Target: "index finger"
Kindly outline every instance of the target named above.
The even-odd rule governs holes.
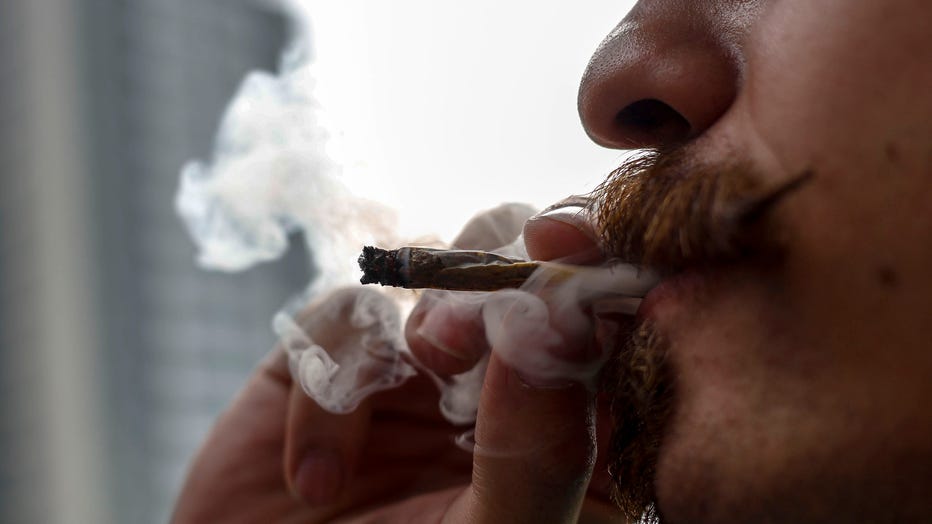
[[[463,373],[473,368],[490,349],[483,333],[480,302],[465,295],[454,296],[444,292],[427,291],[409,315],[405,328],[405,336],[413,355],[426,367],[441,376],[447,376]],[[521,236],[524,225],[535,212],[533,208],[524,204],[508,203],[478,214],[467,223],[453,242],[455,248],[468,249],[491,250],[512,244]]]
[[[468,296],[428,291],[412,311],[405,326],[405,335],[412,352],[421,363],[442,377],[465,372],[472,368],[489,350],[482,319],[481,302]],[[576,264],[597,264],[604,259],[583,197],[570,197],[523,222],[524,243],[531,258],[538,260],[559,260]],[[521,223],[519,219],[528,213],[528,208],[505,205],[478,216],[471,221],[457,239],[457,247],[489,249],[489,242],[483,233],[499,242],[517,239]]]

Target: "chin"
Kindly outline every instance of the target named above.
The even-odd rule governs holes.
[[[670,354],[678,374],[677,394],[657,459],[654,483],[657,509],[663,523],[707,523],[932,522],[932,499],[928,496],[932,480],[932,422],[923,422],[916,410],[926,411],[914,402],[878,402],[878,393],[857,397],[852,391],[839,392],[831,373],[810,363],[786,375],[759,356],[765,350],[785,355],[787,348],[767,337],[742,336],[732,332],[725,338],[718,329],[690,331],[688,337],[676,336]]]
[[[770,490],[778,486],[767,486],[765,481],[774,479],[748,444],[737,439],[734,434],[724,435],[729,430],[714,423],[701,424],[673,421],[658,458],[655,483],[658,514],[662,523],[686,523],[690,524],[715,523],[802,522],[785,513],[774,501],[782,499]]]
[[[663,523],[789,522],[770,504],[786,491],[778,484],[796,476],[785,469],[795,450],[806,447],[788,428],[796,428],[802,416],[794,403],[798,400],[784,395],[768,381],[768,372],[759,355],[775,348],[771,337],[761,336],[763,312],[748,305],[760,302],[741,289],[725,289],[707,286],[722,280],[703,278],[691,276],[676,283],[679,287],[693,292],[678,296],[667,291],[667,300],[656,300],[652,317],[671,341],[669,355],[676,379],[676,393],[672,413],[662,437],[655,473],[656,506]],[[769,403],[779,396],[779,409],[771,411]],[[754,330],[747,330],[749,317],[753,317]]]

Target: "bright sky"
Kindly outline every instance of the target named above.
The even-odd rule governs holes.
[[[319,97],[345,130],[345,145],[350,163],[347,182],[356,192],[388,203],[401,210],[402,230],[416,235],[430,230],[449,240],[461,224],[475,212],[505,201],[523,201],[542,206],[568,195],[590,190],[621,160],[621,153],[600,148],[589,141],[579,123],[575,105],[578,81],[593,50],[630,8],[631,1],[588,0],[579,4],[564,1],[474,0],[470,2],[439,2],[435,0],[319,0],[314,3],[314,28],[321,83]]]

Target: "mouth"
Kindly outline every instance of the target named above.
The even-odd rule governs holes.
[[[592,214],[597,218],[604,250],[612,259],[627,261],[658,274],[660,282],[646,293],[636,312],[634,333],[607,368],[605,386],[612,396],[613,429],[610,472],[615,486],[614,498],[622,510],[634,521],[645,515],[657,515],[654,481],[660,449],[675,406],[677,374],[669,357],[680,320],[697,312],[697,306],[714,291],[729,285],[728,276],[740,268],[779,266],[785,253],[781,223],[771,210],[813,177],[809,171],[773,184],[763,182],[769,179],[743,163],[699,164],[683,149],[666,153],[650,153],[616,170],[594,194]]]
[[[605,250],[614,258],[635,263],[658,276],[659,282],[645,294],[636,314],[637,323],[656,322],[700,295],[722,274],[741,266],[779,266],[785,254],[784,232],[772,212],[777,205],[811,179],[813,174],[808,171],[774,184],[766,185],[748,168],[703,168],[684,174],[668,166],[663,157],[641,173],[616,172],[599,191],[595,202]]]
[[[711,278],[709,271],[687,270],[664,278],[644,296],[635,315],[635,320],[638,325],[649,323],[653,325],[664,324],[663,320],[671,316],[674,310],[686,307],[686,302],[690,301],[706,288]]]

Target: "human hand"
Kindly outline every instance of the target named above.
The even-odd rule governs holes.
[[[397,389],[375,394],[349,415],[334,415],[319,408],[292,382],[283,350],[277,350],[263,363],[228,411],[219,419],[193,465],[175,513],[175,522],[425,522],[574,522],[581,510],[581,521],[608,522],[618,518],[601,485],[587,492],[595,458],[597,402],[592,392],[579,384],[556,388],[531,388],[494,355],[490,360],[481,397],[476,432],[477,451],[472,457],[455,446],[452,438],[458,431],[438,415],[436,388],[423,376],[414,377]],[[469,368],[486,348],[474,318],[459,316],[443,334],[445,348],[458,347],[464,352],[456,359],[418,335],[418,324],[428,306],[417,308],[406,329],[412,350],[433,371],[445,375]],[[529,252],[537,258],[550,259],[591,250],[594,244],[578,223],[573,226],[550,217],[530,221],[526,230]],[[308,309],[307,314],[335,301],[351,305],[361,294],[377,292],[359,288],[338,292]],[[346,320],[336,317],[327,334],[309,333],[312,338],[341,335]]]
[[[526,382],[541,383],[533,377],[521,377],[493,351],[486,372],[476,426],[472,482],[450,508],[456,522],[625,522],[610,498],[611,483],[604,454],[611,431],[608,400],[582,384],[542,383],[542,387],[530,387]],[[407,342],[418,360],[443,377],[463,372],[477,364],[490,349],[483,333],[482,309],[452,302],[429,300],[429,296],[413,310],[406,327]],[[524,227],[524,241],[531,260],[558,260],[585,266],[604,262],[593,228],[578,199],[570,199],[528,220]],[[562,355],[572,359],[574,354],[591,353],[592,337],[605,341],[620,338],[617,330],[629,328],[631,320],[609,313],[597,320],[587,338],[576,338],[570,347],[559,348]],[[481,238],[468,227],[460,237]],[[486,221],[469,225],[489,227]],[[437,314],[429,323],[424,319]]]
[[[442,510],[455,495],[444,488],[468,483],[469,455],[452,445],[452,427],[438,414],[438,389],[423,376],[412,377],[401,387],[371,396],[349,415],[334,415],[316,405],[292,379],[284,349],[278,348],[264,360],[231,406],[220,417],[194,461],[172,518],[175,523],[201,522],[330,522],[337,519],[352,520],[350,516],[381,501],[406,501],[418,511],[380,507],[379,513],[386,518],[398,514],[430,519],[428,509]],[[349,317],[357,300],[389,300],[376,291],[366,288],[338,290],[307,308],[297,321],[315,341],[329,341],[339,347],[339,338],[354,336]],[[316,313],[337,311],[328,324],[310,321]],[[423,503],[411,497],[430,492]]]

